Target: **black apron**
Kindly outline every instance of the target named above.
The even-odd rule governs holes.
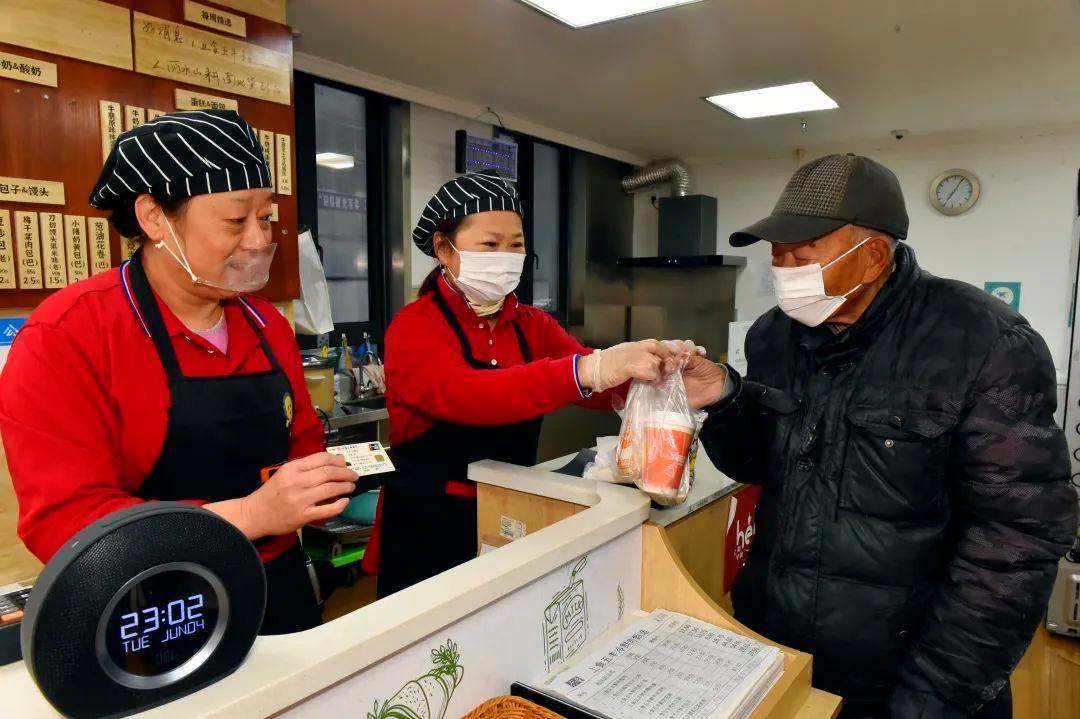
[[[471,426],[441,421],[416,438],[392,447],[391,452],[396,471],[383,486],[377,594],[381,598],[475,558],[478,550],[476,498],[454,493],[475,484],[467,480],[467,466],[473,462],[489,459],[525,466],[535,465],[542,417],[501,426]],[[464,330],[437,289],[433,296],[437,306],[457,336],[466,362],[478,370],[493,370],[498,368],[475,359]],[[532,362],[532,356],[520,326],[512,322],[524,362]]]
[[[247,311],[241,312],[255,332],[272,369],[258,373],[210,377],[186,377],[182,373],[156,301],[141,262],[141,251],[130,262],[132,290],[166,373],[170,395],[166,435],[158,459],[135,495],[148,500],[177,500],[198,499],[214,502],[244,497],[260,487],[260,469],[282,463],[288,459],[293,402],[291,386],[264,335]],[[321,614],[303,552],[298,544],[264,564],[267,582],[267,605],[260,634],[279,634],[304,630],[321,624]]]

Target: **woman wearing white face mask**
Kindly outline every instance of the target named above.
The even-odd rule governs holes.
[[[534,465],[542,416],[571,402],[611,411],[614,391],[630,379],[657,380],[673,349],[654,341],[625,344],[598,352],[586,349],[543,311],[519,304],[515,295],[526,256],[520,201],[513,187],[491,172],[461,176],[443,186],[427,205],[412,235],[417,246],[440,262],[420,289],[420,298],[396,315],[386,335],[385,370],[395,473],[384,486],[377,531],[364,560],[365,571],[378,573],[378,595],[385,596],[477,556],[475,485],[467,480],[467,464],[491,458],[524,466]]]
[[[190,501],[230,521],[257,545],[266,571],[268,598],[262,633],[282,633],[309,628],[321,622],[320,611],[295,531],[307,523],[340,514],[357,477],[340,458],[324,453],[322,428],[306,392],[297,344],[288,323],[266,300],[242,294],[260,290],[268,280],[272,254],[270,170],[253,130],[233,111],[192,111],[165,115],[119,136],[89,200],[92,207],[111,212],[110,221],[121,236],[136,238],[140,248],[130,261],[59,291],[37,307],[13,344],[0,385],[0,425],[20,512],[18,533],[30,550],[44,562],[76,532],[113,511],[149,500]],[[282,465],[264,485],[262,469]]]

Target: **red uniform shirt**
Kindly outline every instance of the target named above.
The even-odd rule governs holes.
[[[78,283],[51,296],[36,309],[15,339],[0,381],[0,427],[19,508],[18,533],[28,548],[44,562],[71,536],[95,520],[121,508],[144,501],[134,495],[155,464],[164,441],[170,401],[166,375],[150,337],[124,291],[119,268]],[[158,304],[183,374],[191,376],[218,376],[253,373],[271,369],[255,333],[242,314],[248,311],[260,326],[292,386],[295,410],[291,433],[290,459],[323,451],[322,427],[306,389],[296,341],[288,322],[270,303],[255,297],[224,302],[229,344],[225,355],[183,325],[159,298]],[[261,545],[263,559],[275,557],[297,540],[293,533]]]
[[[480,370],[466,363],[458,337],[429,294],[403,308],[394,318],[385,337],[386,395],[392,445],[417,437],[438,422],[493,427],[535,419],[573,402],[597,409],[612,409],[613,393],[594,394],[586,399],[575,376],[574,355],[591,352],[560,326],[550,315],[533,307],[519,304],[514,294],[508,297],[493,331],[485,318],[478,317],[464,298],[440,276],[437,286],[466,334],[474,358],[493,366],[491,370]],[[519,324],[534,360],[526,365],[511,320]]]
[[[419,436],[439,422],[479,426],[497,426],[535,419],[571,403],[601,410],[612,410],[615,395],[624,395],[626,386],[605,393],[583,393],[575,371],[575,356],[592,352],[564,330],[549,314],[530,306],[519,304],[515,295],[509,295],[492,331],[486,318],[479,318],[465,299],[440,276],[435,290],[441,293],[466,335],[473,356],[494,369],[477,369],[466,362],[458,337],[430,295],[422,296],[396,314],[385,336],[386,399],[390,425],[390,444],[398,444]],[[381,501],[375,530],[363,560],[363,569],[370,574],[377,573],[381,550]],[[534,361],[526,365],[511,319],[520,327]]]

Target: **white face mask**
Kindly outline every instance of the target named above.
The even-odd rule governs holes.
[[[238,249],[225,259],[214,278],[204,278],[195,273],[186,257],[182,246],[169,220],[165,218],[166,223],[179,252],[174,252],[164,241],[158,242],[154,247],[165,250],[187,271],[193,283],[229,292],[242,293],[256,292],[264,287],[268,282],[271,263],[276,250],[276,242],[254,250]]]
[[[501,305],[502,301],[518,287],[526,257],[525,253],[459,251],[451,246],[460,255],[460,267],[457,277],[446,269],[472,305]]]
[[[872,238],[865,239],[823,267],[818,263],[795,267],[771,267],[779,307],[791,318],[807,326],[815,327],[821,324],[834,314],[850,295],[863,285],[859,284],[839,297],[826,294],[823,271],[848,256]]]

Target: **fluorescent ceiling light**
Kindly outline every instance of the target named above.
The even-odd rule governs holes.
[[[333,169],[350,169],[354,167],[354,156],[331,152],[316,153],[316,164]]]
[[[748,119],[805,112],[836,109],[839,105],[813,82],[798,83],[754,90],[712,96],[705,99],[741,119]]]
[[[701,1],[703,0],[521,0],[527,4],[576,29],[600,23]]]

